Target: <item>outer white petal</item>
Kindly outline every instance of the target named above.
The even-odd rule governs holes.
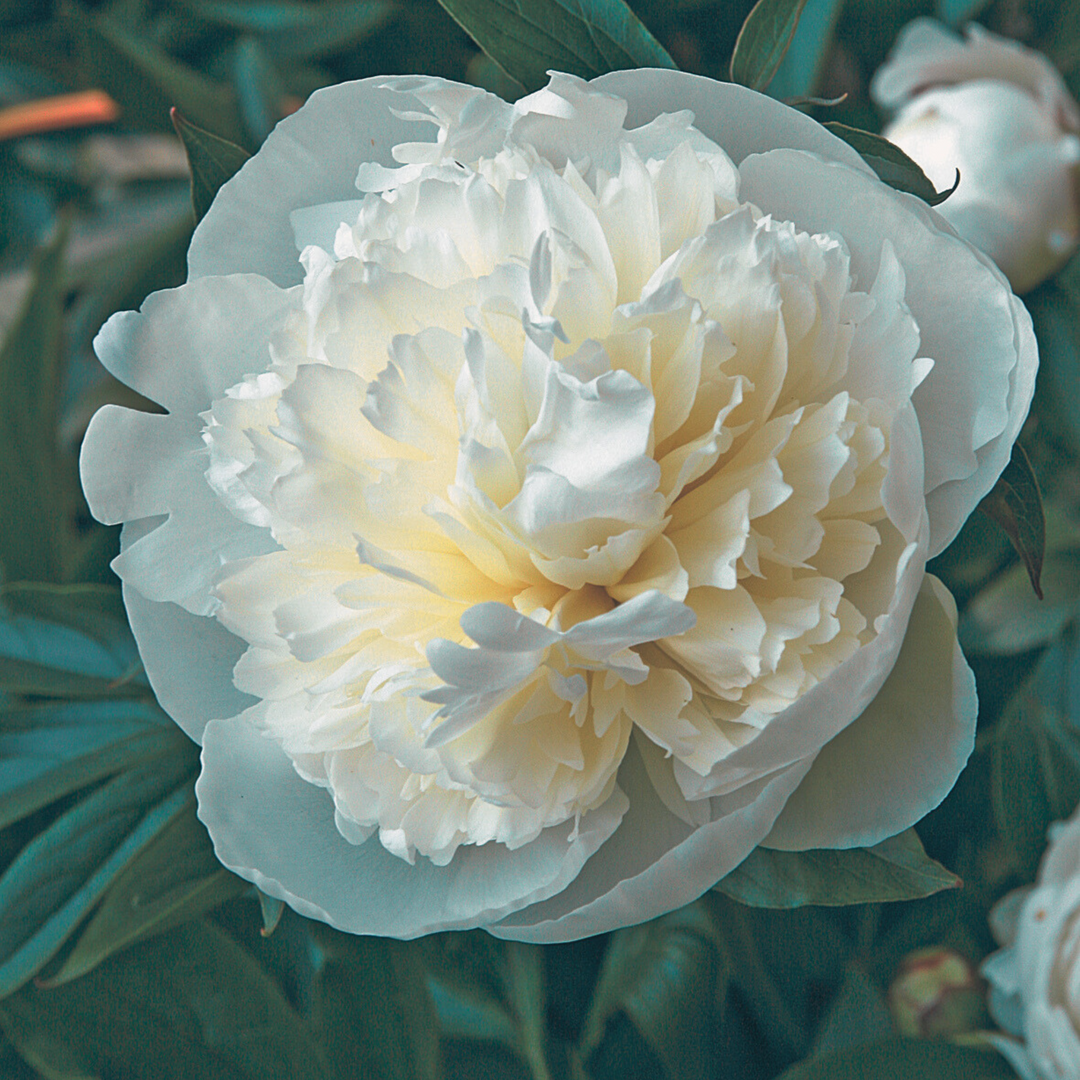
[[[906,300],[922,333],[921,353],[935,360],[934,368],[912,395],[923,431],[927,501],[931,524],[930,556],[940,553],[1002,472],[1030,403],[1037,366],[1037,347],[1028,314],[991,261],[962,240],[922,200],[885,189],[880,182],[798,152],[781,150],[742,161],[742,194],[764,210],[812,232],[833,232],[845,238],[851,253],[851,269],[857,283],[869,288],[878,268],[883,237],[889,237],[907,277]]]
[[[616,830],[627,808],[627,798],[617,789],[602,806],[582,819],[575,836],[573,820],[544,831],[538,839],[513,852],[496,843],[459,849],[450,865],[439,868],[423,860],[412,866],[391,854],[374,839],[356,846],[343,838],[334,825],[334,804],[325,791],[302,779],[277,743],[259,733],[249,721],[236,718],[211,722],[204,732],[203,770],[196,786],[200,816],[213,838],[217,857],[228,867],[303,914],[352,933],[408,938],[439,931],[485,924],[564,891],[590,857]]]
[[[209,408],[212,402],[249,373],[265,370],[270,361],[268,342],[283,323],[286,313],[299,303],[294,293],[283,290],[261,277],[247,274],[190,283],[175,289],[161,291],[148,296],[139,311],[118,312],[109,319],[95,338],[94,349],[105,368],[122,382],[201,429],[198,413]]]
[[[788,850],[873,845],[913,824],[940,803],[955,783],[974,746],[977,701],[974,678],[957,643],[955,605],[942,583],[927,574],[911,615],[903,647],[888,679],[864,713],[822,748],[805,780],[790,798],[765,842],[768,846]]]
[[[976,80],[1000,80],[1024,89],[1043,104],[1063,126],[1080,129],[1080,114],[1060,74],[1044,55],[1015,41],[1000,37],[975,24],[969,25],[967,40],[962,40],[932,19],[920,18],[908,24],[901,33],[887,63],[876,72],[871,84],[871,96],[882,108],[895,109],[930,87]]]
[[[424,109],[407,95],[384,88],[385,76],[322,88],[311,95],[303,109],[281,121],[257,153],[220,189],[211,208],[196,230],[188,253],[189,279],[241,272],[259,273],[280,285],[298,284],[303,278],[289,213],[300,208],[358,198],[356,180],[360,165],[366,162],[397,168],[390,150],[399,143],[434,141],[438,130],[395,115],[391,110]]]
[[[619,784],[630,800],[630,808],[618,829],[563,892],[486,928],[496,937],[543,943],[568,941],[652,919],[696,899],[744,859],[768,829],[789,794],[805,774],[808,761],[782,769],[729,795],[706,800],[710,823],[694,828],[670,812],[658,797],[633,742],[619,771]]]
[[[207,721],[234,716],[256,702],[255,698],[235,688],[232,677],[233,669],[246,647],[246,643],[229,632],[214,619],[193,615],[174,603],[149,601],[132,587],[125,584],[123,594],[130,624],[151,685],[161,706],[194,741],[201,743]]]
[[[807,150],[871,175],[872,171],[852,148],[811,118],[767,96],[732,83],[720,82],[701,76],[665,69],[637,69],[610,73],[593,80],[590,85],[625,99],[629,105],[625,125],[629,129],[649,122],[660,114],[689,109],[695,114],[694,126],[721,147],[737,165],[749,155],[783,147]]]
[[[150,600],[174,602],[199,615],[209,615],[217,606],[210,589],[221,564],[274,549],[272,537],[235,519],[209,488],[203,475],[207,462],[198,414],[247,372],[262,370],[269,364],[269,340],[292,306],[293,297],[260,277],[234,277],[191,284],[149,296],[140,311],[113,315],[94,342],[103,365],[121,380],[171,410],[169,416],[151,415],[108,405],[92,418],[81,452],[82,483],[94,515],[108,523],[156,518],[152,525],[127,534],[113,569]]]

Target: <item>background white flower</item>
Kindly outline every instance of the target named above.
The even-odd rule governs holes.
[[[972,24],[964,41],[931,19],[917,19],[903,31],[889,59],[874,76],[870,89],[875,102],[896,114],[882,134],[912,157],[941,191],[952,187],[959,168],[960,187],[936,209],[958,232],[993,258],[1019,293],[1031,289],[1065,263],[1080,242],[1080,110],[1056,69],[1042,54]]]
[[[801,114],[744,89],[670,71],[629,71],[585,83],[565,75],[513,107],[474,88],[423,77],[367,81],[319,91],[222,190],[191,244],[189,283],[107,323],[96,345],[109,370],[169,410],[164,418],[108,407],[94,418],[83,451],[84,488],[98,518],[126,523],[117,569],[148,673],[165,708],[204,747],[199,806],[221,861],[303,912],[356,932],[404,936],[479,924],[504,937],[558,941],[649,918],[694,899],[762,842],[787,849],[872,844],[907,827],[944,798],[973,746],[975,687],[956,643],[952,600],[923,564],[946,545],[1003,468],[1030,401],[1037,357],[1029,319],[992,264],[946,230],[925,204],[884,187],[851,149]]]
[[[983,973],[991,983],[990,1007],[995,1020],[1016,1039],[998,1036],[992,1040],[1025,1080],[1076,1080],[1080,1075],[1080,814],[1051,828],[1051,843],[1040,867],[1036,887],[1010,893],[990,912],[991,927],[1002,948],[983,964]]]

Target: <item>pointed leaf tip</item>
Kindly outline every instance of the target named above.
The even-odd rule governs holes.
[[[191,195],[196,224],[204,217],[218,191],[242,166],[251,155],[238,145],[196,126],[184,118],[175,106],[170,109],[170,117],[187,154],[191,175]]]

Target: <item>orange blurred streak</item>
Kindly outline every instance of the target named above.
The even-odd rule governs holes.
[[[112,122],[119,116],[119,106],[102,90],[88,90],[28,102],[0,109],[0,141],[56,130]]]

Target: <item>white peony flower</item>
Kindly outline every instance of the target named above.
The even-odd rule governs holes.
[[[1031,289],[1063,265],[1080,241],[1080,111],[1057,71],[1042,54],[971,24],[965,42],[930,19],[918,19],[904,29],[888,62],[875,74],[870,92],[879,105],[897,114],[882,134],[916,161],[939,190],[951,188],[959,168],[960,185],[937,210],[964,237],[993,258],[1019,293]]]
[[[161,417],[108,406],[94,417],[82,452],[83,483],[96,516],[126,525],[116,567],[149,676],[165,708],[204,748],[198,810],[224,863],[301,912],[354,932],[404,937],[478,924],[505,938],[560,941],[651,918],[696,898],[762,842],[786,849],[870,845],[907,827],[945,797],[973,747],[975,685],[956,643],[954,605],[923,564],[946,545],[1004,467],[1031,398],[1037,353],[1028,317],[995,268],[917,200],[885,188],[852,150],[808,118],[750,90],[677,72],[641,70],[584,82],[565,75],[512,106],[475,88],[426,78],[372,79],[319,91],[221,191],[191,243],[189,282],[109,321],[96,342],[104,365],[169,411]]]
[[[1056,824],[1051,830],[1051,844],[1041,864],[1036,887],[1011,892],[991,912],[991,927],[1002,949],[986,960],[981,971],[991,983],[990,1010],[995,1019],[1013,1038],[993,1035],[992,1040],[1024,1080],[1080,1080],[1080,812],[1068,821]]]

